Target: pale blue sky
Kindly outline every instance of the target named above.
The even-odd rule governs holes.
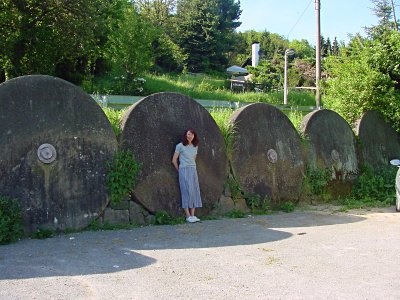
[[[273,33],[276,33],[290,40],[296,39],[300,40],[303,38],[307,39],[311,44],[315,45],[316,35],[316,17],[314,0],[241,0],[242,14],[240,20],[242,24],[237,31],[243,31],[253,29],[257,31],[261,31],[266,30]],[[358,32],[364,36],[366,31],[362,28],[367,26],[376,25],[378,21],[371,8],[374,7],[370,0],[320,0],[321,4],[321,33],[325,38],[329,37],[332,41],[336,35],[338,40],[348,42],[348,34],[354,34]],[[396,16],[400,15],[399,6],[396,6]],[[396,4],[400,2],[397,0]]]

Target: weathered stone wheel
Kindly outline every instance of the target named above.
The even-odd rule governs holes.
[[[227,177],[227,161],[224,140],[216,123],[207,110],[191,98],[177,93],[158,93],[149,96],[131,106],[124,116],[122,123],[121,143],[124,149],[129,149],[133,152],[135,157],[142,165],[138,183],[133,192],[134,198],[152,213],[163,210],[175,216],[182,214],[177,172],[170,162],[176,147],[187,128],[194,128],[198,134],[200,141],[197,159],[197,167],[203,204],[203,209],[198,210],[199,214],[204,214],[210,211],[217,202],[222,193],[224,184]]]
[[[20,77],[7,81],[0,85],[0,194],[17,198],[21,202],[26,232],[35,232],[39,227],[53,230],[74,229],[81,229],[99,215],[106,206],[108,197],[105,187],[105,163],[111,159],[117,147],[117,141],[110,124],[102,110],[93,99],[79,88],[61,79],[49,76],[35,75]]]
[[[301,141],[299,136],[289,119],[278,109],[270,105],[262,103],[248,105],[238,110],[232,115],[230,120],[234,126],[234,142],[231,163],[232,170],[236,179],[247,193],[260,195],[263,198],[267,196],[277,203],[284,200],[290,200],[295,201],[299,198],[301,191],[302,180],[304,173],[304,167]]]
[[[384,116],[378,111],[367,111],[358,121],[355,129],[361,143],[362,162],[374,167],[380,167],[387,166],[390,160],[396,158],[400,158],[400,140],[399,135],[391,126],[391,125],[384,120]]]
[[[331,184],[333,195],[347,194],[351,189],[351,184],[359,173],[359,161],[355,136],[349,124],[339,115],[335,112],[330,110],[325,109],[312,112],[306,115],[302,121],[301,125],[302,131],[307,141],[307,155],[308,159],[307,164],[314,169],[325,169],[330,171],[332,180]]]

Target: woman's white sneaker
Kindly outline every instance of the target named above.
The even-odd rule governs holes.
[[[195,216],[192,216],[193,220],[196,222],[200,222],[201,220]]]
[[[195,223],[196,222],[195,218],[194,220],[192,216],[190,216],[186,218],[186,221],[190,223]]]

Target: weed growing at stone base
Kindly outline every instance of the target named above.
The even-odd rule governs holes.
[[[243,198],[243,193],[242,189],[240,185],[234,177],[230,175],[227,180],[226,185],[228,186],[231,193],[231,197],[234,203],[238,199]]]
[[[328,184],[332,177],[331,172],[328,168],[322,169],[318,168],[314,168],[308,167],[306,173],[306,175],[303,182],[303,189],[305,190],[306,194],[316,195],[320,196],[327,192],[326,188]]]
[[[287,213],[293,212],[295,208],[295,204],[294,203],[290,201],[287,201],[283,203],[279,206],[279,210],[283,211]]]
[[[112,230],[129,229],[136,228],[140,226],[136,224],[111,224],[107,222],[103,223],[99,221],[101,220],[95,219],[97,220],[94,220],[87,226],[85,230],[93,231],[108,230]]]
[[[253,215],[254,214],[259,215],[263,214],[267,214],[271,213],[271,201],[268,196],[266,196],[262,199],[259,194],[245,194],[244,197],[245,197],[247,206],[249,207]]]
[[[53,237],[55,235],[55,231],[53,230],[46,229],[42,228],[39,228],[30,236],[34,239],[45,239]]]
[[[17,200],[9,197],[4,196],[0,196],[0,244],[6,244],[10,243],[15,242],[20,239],[23,235],[22,210]]]
[[[226,214],[227,217],[232,218],[243,218],[245,217],[245,213],[243,211],[236,209],[234,209],[230,211]]]
[[[126,151],[120,150],[115,153],[113,161],[107,164],[107,168],[106,185],[110,198],[112,204],[118,204],[126,197],[130,194],[137,182],[138,175],[141,167],[140,163],[136,161],[131,151],[127,150]]]
[[[383,207],[393,205],[395,202],[396,197],[395,192],[395,181],[397,168],[390,167],[374,169],[368,166],[363,166],[361,169],[361,173],[356,182],[353,188],[350,196],[339,200],[339,203],[343,205],[348,209],[366,208],[373,207]]]
[[[172,225],[181,224],[185,223],[185,219],[182,217],[173,218],[173,217],[168,214],[168,212],[161,210],[162,211],[157,211],[155,215],[155,225]]]

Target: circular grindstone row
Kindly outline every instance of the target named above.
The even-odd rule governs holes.
[[[101,109],[93,99],[79,88],[61,79],[49,76],[35,75],[19,77],[0,84],[0,194],[18,199],[21,204],[26,232],[33,232],[40,228],[53,230],[80,229],[86,226],[103,211],[107,203],[107,193],[105,187],[105,163],[111,159],[118,145],[110,123]]]
[[[197,211],[200,215],[210,211],[218,200],[222,192],[227,176],[227,161],[224,140],[216,123],[207,110],[191,98],[177,93],[158,93],[149,96],[131,106],[124,116],[122,122],[122,129],[121,140],[123,148],[132,150],[135,157],[142,165],[138,183],[133,192],[134,199],[140,203],[152,213],[163,210],[175,216],[182,215],[180,194],[178,180],[178,175],[171,162],[175,147],[180,141],[186,128],[194,128],[200,138],[199,149],[196,161],[203,204],[203,209]]]
[[[248,105],[236,111],[231,117],[230,121],[234,126],[234,140],[231,164],[232,169],[235,177],[243,188],[245,192],[259,195],[263,198],[267,196],[277,203],[283,200],[297,200],[301,192],[302,179],[304,174],[304,165],[303,161],[301,141],[299,136],[291,122],[280,110],[270,105],[262,103]]]

